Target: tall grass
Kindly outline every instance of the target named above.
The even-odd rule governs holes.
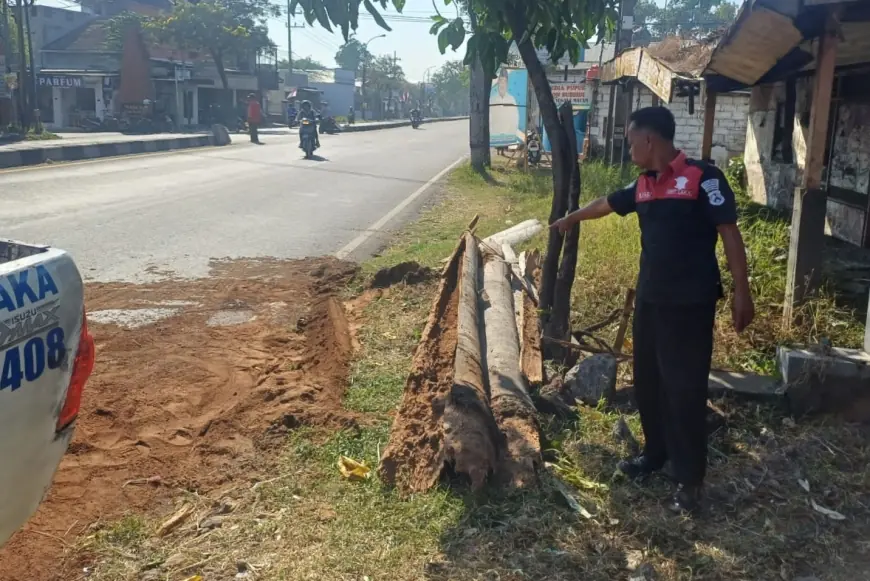
[[[731,327],[730,301],[732,284],[721,244],[718,250],[726,297],[720,304],[716,335],[715,366],[737,370],[775,374],[775,353],[777,345],[815,343],[825,338],[840,346],[858,347],[863,339],[863,322],[851,309],[838,305],[835,289],[829,286],[800,309],[797,324],[786,330],[782,323],[782,307],[785,297],[789,228],[789,216],[752,202],[742,188],[742,164],[738,160],[727,172],[738,201],[739,223],[746,244],[751,288],[756,305],[757,318],[748,331],[738,337]],[[582,224],[576,278],[572,292],[572,322],[575,328],[583,328],[600,321],[622,304],[625,291],[636,283],[641,248],[639,225],[635,215],[624,218],[614,216]],[[481,214],[482,233],[487,234],[506,225],[533,217],[546,221],[549,215],[553,184],[548,173],[523,172],[496,167],[489,182],[467,168],[456,173],[451,184],[468,208],[462,220],[476,212]],[[591,162],[581,165],[581,204],[621,188],[635,178],[633,169]],[[523,246],[544,248],[547,231]],[[599,331],[605,340],[615,339],[616,326]]]

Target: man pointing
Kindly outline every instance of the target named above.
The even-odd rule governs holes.
[[[714,166],[690,159],[674,147],[675,121],[668,108],[647,107],[632,113],[628,136],[633,162],[645,170],[634,183],[551,224],[562,233],[580,221],[600,218],[614,212],[621,216],[634,212],[638,214],[642,243],[633,328],[633,348],[635,395],[645,438],[645,449],[640,456],[620,462],[619,469],[631,478],[643,480],[671,460],[678,487],[668,506],[676,512],[695,512],[699,507],[701,489],[706,469],[707,439],[705,420],[708,382],[713,346],[713,328],[717,301],[724,295],[715,250],[717,239],[721,237],[734,284],[732,312],[735,331],[742,332],[754,318],[754,308],[749,288],[745,248],[737,224],[735,197],[723,173]]]

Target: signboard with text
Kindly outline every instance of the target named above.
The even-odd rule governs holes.
[[[551,82],[552,93],[557,105],[569,101],[574,109],[590,109],[590,100],[586,93],[586,86],[585,82]]]
[[[83,80],[81,76],[65,75],[47,75],[41,74],[37,76],[37,83],[38,87],[76,88],[80,88],[83,87]]]

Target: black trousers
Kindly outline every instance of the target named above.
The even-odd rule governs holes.
[[[260,124],[254,123],[249,123],[250,138],[251,142],[255,143],[259,143],[258,130],[258,125]]]
[[[635,395],[645,438],[644,453],[656,468],[661,468],[667,460],[671,461],[675,477],[682,484],[690,486],[700,485],[705,477],[707,458],[706,408],[713,343],[713,329],[716,305],[712,303],[684,305],[667,305],[639,301],[636,306],[633,327],[633,340]]]

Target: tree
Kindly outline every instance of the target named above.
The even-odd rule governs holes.
[[[371,62],[372,56],[367,49],[358,39],[352,37],[340,46],[334,58],[338,66],[342,69],[354,71],[360,71],[363,62]]]
[[[320,70],[326,70],[327,68],[325,65],[314,59],[310,57],[295,58],[293,62],[293,68],[297,70],[309,71]],[[287,59],[282,59],[279,63],[279,68],[287,68],[291,65]]]
[[[365,92],[368,110],[378,111],[383,98],[387,97],[395,91],[402,92],[409,91],[409,86],[403,69],[391,55],[382,55],[374,58],[366,65]]]
[[[179,0],[174,3],[171,13],[145,20],[145,27],[159,41],[176,46],[180,49],[202,51],[209,54],[216,67],[224,88],[228,89],[227,64],[249,59],[260,50],[274,46],[268,37],[266,22],[269,17],[280,16],[280,8],[266,0]]]
[[[461,60],[447,62],[430,77],[434,90],[436,103],[441,109],[449,114],[456,114],[466,111],[469,97],[470,75],[470,70]]]
[[[725,0],[674,0],[668,3],[666,7],[660,7],[654,2],[650,0],[642,0],[636,5],[635,16],[637,23],[645,25],[654,40],[660,40],[666,36],[678,34],[695,38],[701,38],[712,32],[726,27],[732,23],[736,16],[737,5]]]

